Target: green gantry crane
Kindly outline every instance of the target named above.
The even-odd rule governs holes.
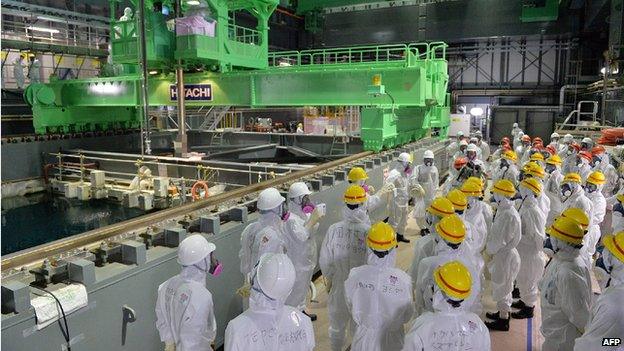
[[[353,105],[361,106],[361,137],[367,150],[376,151],[410,142],[432,133],[445,137],[449,123],[449,96],[447,92],[448,75],[445,44],[439,42],[355,47],[283,52],[268,52],[268,18],[276,8],[278,0],[206,0],[214,21],[214,34],[197,33],[178,35],[161,11],[153,11],[154,3],[146,0],[144,8],[137,12],[145,19],[145,42],[148,72],[147,89],[149,106],[176,105],[178,96],[174,70],[181,62],[185,69],[184,80],[185,105],[190,106],[213,105],[254,107],[285,106],[330,106]],[[137,128],[142,120],[142,78],[138,64],[141,43],[138,30],[140,22],[135,19],[122,21],[113,19],[111,26],[112,61],[115,65],[108,77],[68,80],[54,80],[47,84],[32,84],[25,90],[25,99],[32,106],[35,130],[37,134],[81,132],[114,129]],[[246,10],[258,20],[256,29],[236,26],[232,13],[238,10]],[[116,13],[116,0],[111,2],[111,16]],[[171,2],[163,1],[162,6],[173,6]],[[186,0],[185,7],[192,9]]]

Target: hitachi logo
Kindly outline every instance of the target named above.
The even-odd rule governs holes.
[[[197,85],[185,85],[184,87],[185,93],[184,98],[185,100],[202,101],[212,101],[212,90],[210,84],[199,84]],[[178,96],[177,87],[176,85],[170,85],[170,98],[172,101],[176,101]]]

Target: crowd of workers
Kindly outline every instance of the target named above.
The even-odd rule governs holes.
[[[310,190],[304,182],[292,183],[286,199],[274,187],[261,191],[257,201],[260,218],[247,226],[241,235],[240,270],[246,281],[237,293],[244,298],[245,311],[226,325],[224,350],[312,350],[315,346],[313,323],[316,317],[305,310],[310,281],[318,262],[328,295],[329,338],[332,351],[346,350],[348,334],[351,338],[350,350],[490,350],[490,331],[509,331],[511,319],[533,318],[537,308],[541,309],[541,333],[544,339],[542,350],[593,350],[612,349],[603,340],[624,337],[624,177],[619,159],[588,137],[577,141],[572,136],[553,133],[547,146],[540,137],[530,138],[515,124],[509,137],[504,137],[493,153],[478,131],[469,138],[459,133],[446,150],[451,157],[449,174],[442,185],[433,151],[427,150],[417,166],[409,153],[401,153],[378,191],[368,184],[365,169],[353,167],[348,174],[349,185],[343,195],[344,206],[327,210],[325,205],[312,203]],[[210,350],[216,334],[212,297],[205,286],[207,274],[218,275],[223,268],[215,257],[215,246],[200,235],[191,235],[180,244],[178,262],[183,266],[180,274],[163,283],[158,290],[157,327],[167,350]],[[410,269],[406,272],[396,267],[398,244],[411,242],[405,235],[416,236]],[[342,220],[329,226],[323,234],[318,229],[327,211],[342,211]],[[388,215],[385,220],[372,224],[370,214],[381,207]],[[495,311],[485,311],[482,301],[486,294],[496,303]],[[408,218],[413,217],[420,230],[408,234]],[[319,250],[316,245],[316,235],[325,235]]]

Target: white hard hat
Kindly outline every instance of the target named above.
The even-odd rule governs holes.
[[[553,132],[550,137],[551,139],[554,138],[560,138],[560,136],[557,132]]]
[[[591,139],[592,138],[586,137],[582,139],[582,142],[585,143],[592,144],[593,142],[593,140]]]
[[[513,123],[513,128],[517,128],[518,127],[518,123]]]
[[[178,250],[178,257],[177,262],[184,266],[191,266],[201,261],[217,248],[215,244],[208,242],[201,234],[194,234],[184,239],[180,244]]]
[[[423,159],[434,159],[434,153],[430,150],[426,150],[423,155]]]
[[[467,148],[467,152],[474,151],[472,152],[476,152],[478,151],[478,147],[474,144],[469,144]]]
[[[478,140],[479,139],[475,137],[471,137],[470,140],[470,142],[477,142]]]
[[[282,204],[286,200],[281,195],[277,189],[273,188],[268,188],[262,191],[261,191],[258,197],[257,204],[257,208],[260,210],[270,210],[275,208]]]
[[[411,162],[411,157],[409,153],[403,152],[398,157],[398,161],[401,162]]]
[[[273,299],[280,300],[285,300],[291,292],[294,284],[296,275],[294,266],[286,254],[265,253],[260,257],[256,271],[256,277],[258,285],[264,294]]]
[[[463,131],[458,131],[456,134],[456,136],[460,137],[458,136],[464,136],[464,135]]]
[[[301,196],[308,195],[312,194],[311,193],[307,186],[304,182],[294,182],[289,188],[288,194],[288,198],[297,198]]]
[[[478,129],[475,133],[475,136],[482,136],[482,132],[479,130]]]
[[[518,134],[519,138],[520,137],[524,135],[524,132],[523,131],[519,131]]]
[[[469,143],[465,140],[461,140],[459,144],[461,146],[467,146],[468,144]]]
[[[565,134],[563,138],[565,142],[566,141],[571,141],[573,140],[573,136],[570,134]]]

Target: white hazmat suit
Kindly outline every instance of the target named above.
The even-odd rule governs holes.
[[[366,237],[371,225],[365,206],[361,206],[353,210],[346,207],[342,208],[343,221],[330,225],[321,247],[319,262],[323,275],[331,285],[328,296],[329,323],[329,335],[331,350],[336,351],[343,350],[346,336],[346,330],[350,327],[351,317],[347,308],[345,297],[344,282],[347,278],[351,269],[366,264]]]
[[[378,258],[370,248],[367,252],[368,257],[366,265],[354,268],[350,272],[345,284],[346,301],[356,326],[356,330],[353,339],[351,350],[356,351],[368,351],[399,350],[403,347],[404,335],[404,324],[410,320],[414,311],[411,278],[403,271],[394,267],[397,252],[394,248],[383,258]]]
[[[513,206],[513,202],[509,199],[505,198],[498,194],[494,194],[494,198],[498,198],[498,205],[491,229],[488,236],[488,241],[486,245],[486,250],[489,255],[493,256],[491,261],[488,265],[488,269],[491,275],[492,291],[492,296],[500,312],[511,312],[512,295],[513,285],[518,273],[520,264],[520,257],[516,248],[521,238],[521,221],[518,213]]]
[[[521,238],[517,248],[520,258],[520,268],[517,277],[517,286],[520,292],[520,298],[528,307],[534,307],[539,298],[538,284],[542,277],[545,263],[541,254],[545,237],[546,218],[538,206],[537,200],[533,194],[526,195],[519,210],[519,214],[521,219]]]

